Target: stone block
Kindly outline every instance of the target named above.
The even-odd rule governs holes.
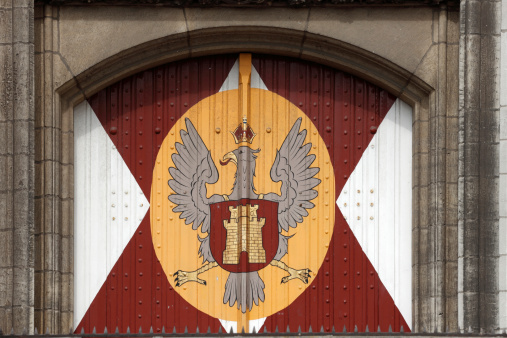
[[[423,121],[419,120],[414,122],[414,137],[416,145],[417,152],[420,152],[425,153],[429,152],[430,144],[429,130],[430,126],[428,121]]]
[[[459,28],[459,12],[455,11],[448,11],[447,14],[447,43],[452,44],[458,44],[459,42],[459,33],[460,35]]]
[[[450,261],[446,262],[445,274],[446,286],[446,297],[449,299],[455,298],[457,294],[458,290],[458,286],[457,282],[458,278],[458,271],[457,264],[458,264],[457,260],[455,261]]]
[[[419,253],[419,264],[421,265],[426,264],[431,261],[430,254],[431,249],[430,246],[429,232],[428,228],[422,228],[418,230],[419,238],[419,245],[418,249]]]
[[[446,215],[445,217],[447,225],[456,225],[458,221],[458,185],[454,183],[447,183],[446,186],[446,200],[445,207]],[[454,237],[453,240],[457,240]]]
[[[507,174],[507,140],[503,140],[499,142],[499,174]],[[500,189],[505,188],[507,188],[507,186],[504,186],[500,185]]]
[[[498,272],[499,286],[499,290],[500,292],[505,291],[507,291],[507,255],[500,255],[498,261]]]
[[[499,313],[498,311],[499,329],[503,330],[507,329],[507,291],[500,291],[498,295],[498,305]],[[507,6],[502,6],[505,7]]]
[[[477,220],[466,220],[462,229],[463,233],[462,244],[463,256],[464,258],[477,257],[479,256],[479,228]],[[470,263],[469,261],[462,263]],[[466,267],[466,265],[463,266]]]
[[[477,109],[481,107],[480,102],[480,93],[481,89],[480,76],[481,72],[480,68],[481,64],[481,59],[480,55],[477,51],[481,50],[481,39],[479,35],[467,35],[465,42],[465,57],[467,61],[465,65],[464,74],[465,97],[464,107],[470,109]]]
[[[60,235],[58,235],[56,229],[53,234],[44,234],[44,260],[43,262],[44,270],[49,270],[58,271],[61,267],[60,263],[57,258],[63,259],[60,255],[61,245],[62,244]]]
[[[14,149],[13,147],[14,154],[32,154],[34,145],[33,146],[33,139],[31,144],[30,142],[30,134],[33,133],[33,121],[21,120],[15,120],[13,125]]]
[[[43,177],[44,183],[44,195],[52,195],[56,193],[58,192],[54,189],[55,182],[54,182],[56,174],[55,172],[57,168],[56,169],[57,163],[47,160],[42,163],[44,167],[44,173]]]
[[[62,155],[66,153],[65,160],[65,162],[62,158],[62,163],[65,164],[69,164],[73,163],[70,160],[74,150],[74,134],[69,132],[70,133],[62,133],[60,134],[61,142],[61,151]]]
[[[16,0],[14,3],[15,5],[12,10],[12,19],[15,24],[12,31],[12,41],[14,44],[18,42],[28,43],[31,42],[33,43],[33,37],[31,36],[30,29],[34,14],[33,5],[29,7],[18,7],[19,3],[25,0]]]
[[[365,7],[361,8],[344,8],[335,11],[324,8],[312,8],[308,23],[308,32],[335,40],[346,42],[364,49],[382,57],[402,67],[410,72],[414,72],[432,43],[433,12],[431,8],[405,9],[399,8],[395,11],[384,8],[375,8]],[[404,48],[391,48],[394,44]],[[417,20],[418,24],[414,26],[413,21]]]
[[[34,249],[33,236],[30,228],[26,224],[24,227],[19,224],[15,224],[18,225],[14,228],[12,240],[13,240],[13,262],[14,266],[22,268],[32,266],[33,262],[33,251]],[[19,217],[21,215],[16,215]]]
[[[31,167],[33,158],[28,155],[23,155],[19,154],[19,155],[14,156],[14,189],[33,189],[33,170]]]
[[[495,148],[498,141],[499,141],[498,132],[498,126],[500,111],[495,109],[496,110],[480,110],[480,119],[481,123],[479,131],[479,136],[482,144],[486,146],[492,143],[495,143]],[[490,151],[494,154],[499,150],[492,148]],[[482,151],[487,149],[481,149],[481,154],[483,155]]]
[[[4,44],[8,43],[12,43],[12,12],[9,8],[9,10],[0,7],[0,27],[3,27],[0,31],[0,43]]]
[[[73,225],[74,219],[73,221],[74,209],[74,204],[73,200],[64,200],[62,202],[61,200],[62,212],[61,219],[62,217],[61,227],[61,235],[63,236],[70,237],[73,233]]]
[[[483,35],[496,35],[500,34],[501,30],[502,14],[502,2],[488,1],[481,1],[481,16],[479,17],[481,24],[481,28],[480,33]]]
[[[446,182],[453,183],[457,183],[459,174],[457,169],[458,165],[458,159],[459,155],[458,150],[450,150],[448,149],[446,153]]]
[[[32,318],[33,310],[32,306],[28,305],[22,305],[18,307],[13,307],[12,311],[13,319],[13,325],[15,334],[21,335],[23,331],[27,332],[29,333],[31,329],[32,325],[31,324],[33,320]]]
[[[272,29],[283,28],[303,32],[306,26],[309,13],[309,9],[303,9],[277,8],[279,9],[266,8],[260,17],[258,10],[253,8],[245,8],[241,9],[235,8],[187,8],[185,11],[189,32],[196,31],[205,28],[213,28],[222,27],[234,30],[234,26],[268,27]]]
[[[446,256],[445,260],[448,261],[457,261],[458,255],[458,227],[456,226],[446,226],[445,229],[446,242],[445,243]]]
[[[426,186],[421,186],[419,190],[419,200],[421,201],[419,217],[420,225],[421,228],[424,228],[430,226],[429,219],[429,215],[431,207],[428,202],[428,194],[429,188]]]
[[[45,172],[44,170],[45,164],[44,162],[34,163],[35,178],[36,176],[34,187],[34,194],[37,198],[44,195],[44,178]]]
[[[29,10],[27,9],[33,8],[33,2],[29,0],[15,0],[17,1],[13,1],[13,8],[17,8],[24,9]],[[33,17],[33,12],[32,15]]]
[[[13,257],[12,244],[13,236],[12,231],[0,231],[0,243],[3,243],[0,247],[0,272],[2,268],[11,268],[13,265]],[[0,302],[1,300],[3,298],[0,298]]]
[[[439,74],[439,63],[446,60],[439,60],[439,48],[446,48],[446,46],[441,46],[436,44],[430,46],[426,52],[424,58],[423,58],[415,71],[415,75],[427,83],[436,88],[440,85],[437,83]]]
[[[481,36],[480,56],[481,60],[480,65],[480,84],[481,88],[480,93],[481,105],[481,109],[493,109],[499,108],[500,72],[498,72],[500,53],[500,38],[497,36]]]
[[[464,11],[465,17],[466,23],[465,21],[466,33],[469,34],[481,34],[481,1],[472,0],[474,1],[467,1],[465,6],[469,7]]]
[[[482,221],[484,219],[489,220],[498,220],[499,205],[498,204],[499,196],[498,191],[499,177],[481,177],[480,182],[479,197],[480,217]]]
[[[502,107],[500,110],[499,121],[500,119],[500,127],[499,125],[500,133],[500,139],[503,140],[507,140],[507,107]]]
[[[503,75],[507,72],[507,32],[502,32],[500,39],[501,48],[500,57],[500,68]],[[507,106],[507,78],[504,76],[500,76],[500,102],[501,106]],[[502,22],[506,22],[507,20],[503,20]],[[507,5],[502,7],[507,8]]]
[[[23,267],[15,266],[13,269],[13,293],[15,296],[13,297],[12,304],[14,308],[22,306],[26,306],[29,302],[31,297],[30,294],[33,290],[33,282],[30,277],[33,272],[27,267]]]
[[[44,283],[45,287],[44,290],[45,296],[44,305],[45,309],[55,309],[57,306],[55,294],[58,289],[58,285],[56,282],[56,276],[55,278],[56,272],[54,271],[48,270],[44,272]],[[52,326],[51,321],[48,326],[50,327]]]
[[[498,200],[499,204],[499,216],[502,217],[507,217],[507,174],[501,174],[499,178],[499,189],[498,187],[499,196]]]
[[[55,215],[58,215],[59,210],[57,208],[57,203],[55,203],[56,197],[54,196],[46,196],[41,200],[43,200],[44,206],[44,210],[51,210],[54,212],[45,212],[44,214],[43,223],[44,231],[46,234],[55,232],[54,231],[55,221]]]
[[[13,51],[15,58],[13,65],[13,71],[16,76],[13,80],[14,90],[14,100],[13,104],[14,112],[14,118],[23,120],[34,119],[34,111],[33,92],[32,88],[33,84],[33,58],[31,55],[33,52],[33,46],[19,43],[13,45]]]
[[[507,217],[500,217],[499,222],[499,255],[507,255]]]
[[[44,288],[44,272],[38,271],[37,270],[34,274],[34,284],[35,290],[39,290],[39,292],[35,292],[34,307],[37,310],[42,310],[44,306],[44,292],[40,292],[45,289]]]
[[[479,317],[481,328],[488,331],[492,331],[498,327],[497,317],[498,315],[498,293],[493,291],[490,292],[481,292],[480,297],[479,307],[478,308],[478,313],[475,307],[475,316]],[[495,287],[498,283],[494,283]]]
[[[478,267],[478,257],[464,257],[463,260],[464,267],[463,284],[463,291],[467,294],[472,294],[478,292],[479,288]]]
[[[14,224],[18,227],[31,227],[33,224],[33,194],[28,190],[18,190],[14,192],[14,203],[13,207],[14,217]]]
[[[40,128],[35,128],[34,133],[35,142],[34,149],[35,162],[40,162],[44,160],[44,129]]]
[[[3,216],[0,219],[0,231],[5,230],[11,230],[13,227],[13,203],[12,194],[9,192],[0,192],[0,212]]]
[[[3,65],[0,69],[0,79],[3,79],[0,83],[0,122],[11,120],[13,119],[13,109],[12,111],[14,97],[13,88],[13,79],[12,56],[12,45],[0,45],[0,64]]]
[[[64,312],[68,312],[73,311],[71,298],[67,295],[61,295],[61,310]],[[71,274],[62,274],[61,277],[61,281],[62,289],[68,290],[72,288],[73,288]]]
[[[0,0],[0,8],[9,9],[13,8],[12,7],[12,2],[14,1],[10,0]]]
[[[44,251],[44,234],[35,234],[34,237],[34,257],[35,257],[34,262],[35,270],[40,272],[43,268]]]
[[[60,51],[73,73],[77,75],[94,65],[107,58],[133,47],[173,34],[183,33],[187,30],[183,10],[178,8],[158,7],[149,6],[132,8],[127,6],[111,6],[107,7],[85,6],[62,6],[60,10]],[[104,40],[104,36],[109,37]]]
[[[465,143],[464,152],[465,168],[465,177],[475,176],[479,176],[480,167],[480,163],[477,159],[479,158],[480,145],[477,143],[473,143]]]
[[[13,136],[12,138],[13,128],[12,130],[13,125],[12,121],[3,121],[5,122],[0,122],[0,156],[2,155],[13,154]]]

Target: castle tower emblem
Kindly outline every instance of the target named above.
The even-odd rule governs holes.
[[[246,206],[238,205],[237,207],[229,206],[229,210],[231,215],[229,220],[223,220],[223,225],[227,231],[226,244],[226,248],[223,253],[223,264],[239,264],[240,256],[242,252],[248,252],[248,263],[266,263],[266,254],[263,247],[262,236],[262,228],[265,224],[266,218],[258,219],[257,212],[259,205],[255,205],[247,204]]]

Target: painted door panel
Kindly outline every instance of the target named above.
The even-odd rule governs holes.
[[[411,171],[412,113],[410,107],[382,89],[356,77],[327,67],[292,59],[260,55],[220,55],[176,62],[139,73],[106,88],[75,108],[75,292],[75,332],[120,328],[120,332],[144,330],[187,332],[228,330],[280,330],[303,331],[355,329],[388,330],[410,329],[411,318]],[[186,139],[185,133],[192,134],[187,118],[203,142],[195,156],[196,161],[203,159],[208,151],[219,176],[216,183],[205,183],[206,198],[234,198],[235,165],[219,165],[227,153],[244,146],[255,151],[255,177],[249,177],[256,187],[255,198],[275,198],[273,194],[281,195],[281,182],[275,182],[271,172],[278,150],[301,162],[314,158],[295,181],[301,186],[313,178],[319,180],[300,194],[314,194],[295,229],[279,220],[281,234],[287,236],[288,253],[259,270],[263,295],[244,312],[236,308],[240,301],[224,304],[229,273],[210,259],[205,263],[198,250],[207,233],[185,224],[185,214],[168,197],[176,194],[193,199],[189,191],[173,184],[185,183],[169,172],[169,167],[184,173],[193,160],[185,164],[173,158],[198,141]],[[244,117],[255,135],[251,141],[236,143],[230,132],[243,126]],[[303,140],[284,151],[283,143],[298,133]],[[193,269],[200,269],[198,282],[181,282]],[[281,284],[281,277],[290,276],[292,269],[309,277],[295,278]],[[298,158],[292,151],[305,148]],[[237,281],[252,282],[250,276]],[[290,200],[279,204],[291,207]]]

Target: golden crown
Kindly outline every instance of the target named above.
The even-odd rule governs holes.
[[[247,142],[251,144],[253,140],[256,135],[250,126],[248,125],[246,117],[243,117],[243,122],[240,124],[238,126],[234,131],[230,131],[233,136],[236,144],[238,144],[242,142]]]

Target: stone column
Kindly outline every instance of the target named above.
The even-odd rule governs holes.
[[[458,320],[461,330],[485,331],[490,332],[498,329],[498,293],[499,205],[498,197],[499,165],[499,75],[500,29],[501,1],[493,1],[463,0],[461,4],[460,35],[460,91],[459,114],[460,125],[459,133],[458,240]]]
[[[33,332],[34,286],[34,243],[33,239],[34,221],[34,110],[34,65],[33,0],[0,0],[0,216],[0,328],[7,334],[13,329],[16,334]]]

